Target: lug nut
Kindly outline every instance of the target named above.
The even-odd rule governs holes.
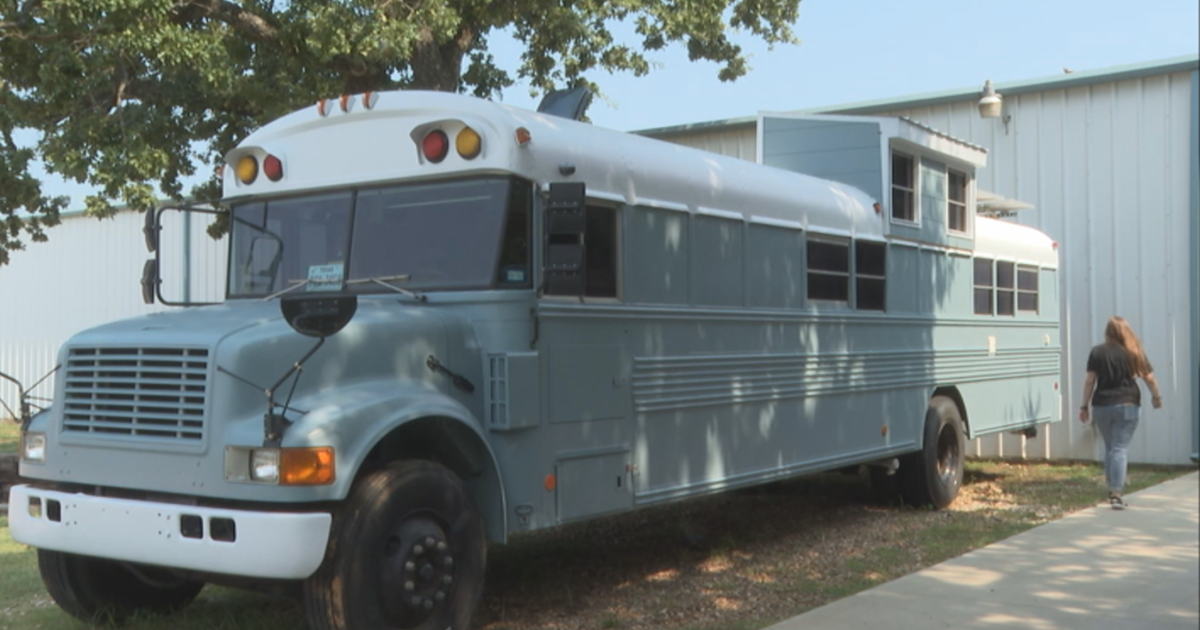
[[[419,596],[415,596],[410,599],[412,606],[416,607],[421,606],[422,602],[422,598],[418,597]]]
[[[440,591],[436,593],[435,598],[438,602],[443,602],[445,599],[445,593],[441,591]]]
[[[406,581],[404,587],[405,590],[410,592],[415,590],[415,583],[412,581]]]
[[[412,561],[407,561],[404,566],[406,571],[411,572],[415,571],[416,566],[414,562]]]
[[[448,575],[443,577],[442,581],[444,585],[449,585],[453,582],[453,578]]]
[[[453,566],[454,563],[453,558],[448,556],[444,559],[444,563],[445,567],[449,568]]]
[[[427,537],[425,540],[425,545],[428,547],[432,547],[435,545],[436,541],[433,537]]]
[[[426,599],[428,600],[424,600],[423,605],[424,609],[428,611],[432,609],[434,605],[433,601]]]
[[[436,546],[437,551],[440,552],[445,552],[448,547],[445,542],[438,542]]]
[[[416,544],[413,548],[413,553],[418,556],[424,554],[425,548],[420,544]]]

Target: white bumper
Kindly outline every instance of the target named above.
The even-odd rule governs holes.
[[[40,548],[125,561],[244,576],[301,580],[315,572],[323,559],[332,521],[329,513],[280,513],[211,508],[103,497],[42,490],[20,485],[11,488],[9,502],[9,527],[13,538],[18,542]]]

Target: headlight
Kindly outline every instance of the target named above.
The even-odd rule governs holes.
[[[26,432],[22,434],[21,458],[25,461],[33,463],[44,463],[46,452],[46,437],[44,433],[38,432]]]
[[[276,483],[279,479],[279,451],[276,449],[256,449],[251,453],[250,472],[250,476],[252,480],[256,481]]]
[[[327,485],[335,480],[335,456],[333,447],[293,447],[271,448],[236,447],[226,447],[225,462],[225,478],[230,481],[285,485]]]

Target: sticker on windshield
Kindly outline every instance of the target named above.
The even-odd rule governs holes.
[[[313,265],[309,267],[308,272],[306,291],[336,291],[341,289],[343,281],[343,270],[344,266],[341,262],[322,265]]]

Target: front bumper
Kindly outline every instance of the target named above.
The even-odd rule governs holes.
[[[133,500],[42,490],[19,484],[11,489],[9,501],[9,527],[14,540],[34,547],[123,561],[242,576],[285,579],[304,579],[316,571],[324,556],[333,517],[328,513],[284,513],[200,507],[160,502]]]

